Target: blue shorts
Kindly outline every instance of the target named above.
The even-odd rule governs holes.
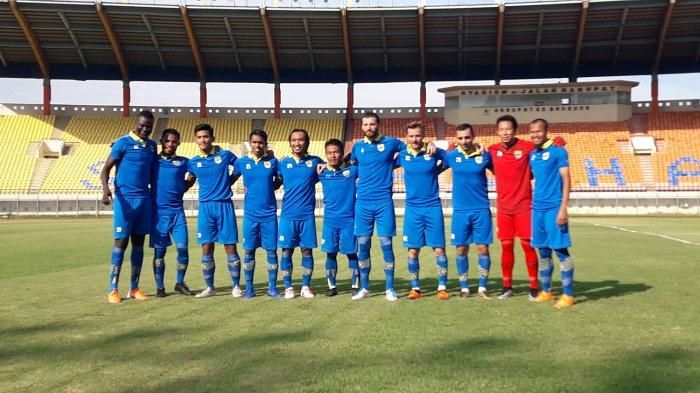
[[[442,206],[421,207],[406,207],[404,215],[403,234],[403,243],[404,247],[417,249],[427,245],[433,248],[445,248],[445,242],[444,217],[443,218]]]
[[[451,244],[455,246],[467,246],[472,243],[480,245],[487,245],[493,243],[493,229],[491,213],[489,209],[472,211],[454,211],[452,217],[450,239],[451,237]]]
[[[254,250],[261,247],[266,250],[271,251],[276,250],[277,246],[276,240],[277,238],[277,218],[273,217],[270,221],[262,222],[253,221],[244,215],[243,222],[243,246],[244,250]]]
[[[324,220],[322,237],[321,242],[321,251],[328,253],[335,253],[340,252],[344,254],[350,254],[357,253],[357,239],[354,234],[352,221],[345,223],[330,223]]]
[[[166,248],[172,244],[171,239],[171,235],[176,245],[184,245],[186,248],[188,244],[188,230],[184,210],[171,210],[169,211],[159,211],[154,220],[156,224],[150,237],[150,247],[155,248]]]
[[[116,194],[114,201],[113,212],[113,229],[114,239],[121,239],[130,237],[132,235],[144,235],[152,233],[153,211],[152,199],[150,196],[142,197],[127,197]]]
[[[300,220],[290,220],[280,216],[278,234],[278,247],[281,248],[288,249],[298,247],[310,249],[317,247],[316,230],[315,218],[311,218]]]
[[[561,249],[568,248],[572,245],[568,229],[568,224],[561,226],[557,225],[556,219],[559,209],[558,207],[547,210],[532,210],[532,234],[531,243],[533,247],[542,248]]]
[[[392,237],[396,235],[396,224],[393,200],[388,200],[385,202],[365,202],[357,200],[355,208],[354,233],[357,236],[372,236],[374,231],[374,225],[376,221],[377,235],[381,237]]]
[[[220,243],[225,244],[236,244],[238,241],[238,233],[236,219],[232,201],[212,201],[210,202],[200,202],[198,210],[197,239],[198,244]]]

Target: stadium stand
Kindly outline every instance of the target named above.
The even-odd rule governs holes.
[[[22,115],[18,116],[0,116],[0,157],[0,193],[18,193],[23,194],[27,193],[37,159],[36,152],[29,151],[31,142],[37,142],[50,137],[53,131],[54,116],[36,116]]]
[[[380,129],[385,135],[399,138],[403,138],[405,135],[406,125],[411,122],[421,120],[417,118],[382,118]],[[422,121],[426,135],[429,139],[435,139],[437,136],[435,119],[427,118]],[[360,118],[354,120],[353,137],[355,140],[364,138],[361,126],[362,124],[362,119]]]
[[[309,149],[309,153],[323,158],[325,157],[324,144],[327,139],[336,138],[344,141],[344,123],[343,119],[305,119],[283,118],[281,119],[270,119],[265,122],[264,129],[269,133],[269,144],[274,151],[276,157],[283,157],[291,153],[289,146],[288,138],[290,131],[296,128],[301,128],[307,130],[310,135],[311,141]]]
[[[195,126],[201,123],[208,123],[215,129],[215,143],[227,149],[234,151],[235,154],[240,155],[242,143],[248,139],[248,135],[251,129],[251,119],[219,118],[209,118],[205,119],[189,118],[172,118],[168,120],[167,128],[173,128],[179,131],[181,135],[181,144],[178,149],[178,154],[187,157],[191,157],[198,153],[198,149],[194,139],[194,131]]]
[[[652,157],[654,173],[659,188],[693,186],[697,186],[700,175],[700,112],[668,112],[649,115],[649,129],[648,133],[656,139],[657,151]]]

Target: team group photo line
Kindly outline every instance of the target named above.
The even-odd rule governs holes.
[[[134,130],[114,141],[101,173],[102,204],[113,204],[113,245],[110,268],[108,302],[115,305],[123,301],[118,291],[120,271],[130,242],[131,281],[127,299],[147,300],[147,294],[139,287],[146,234],[154,254],[152,265],[156,284],[156,297],[167,297],[164,280],[166,251],[174,242],[176,254],[175,293],[200,298],[216,296],[214,244],[223,244],[234,298],[254,298],[255,250],[265,249],[269,297],[291,299],[297,295],[292,284],[294,249],[301,249],[301,298],[316,297],[310,285],[314,269],[313,249],[318,247],[315,213],[317,183],[321,183],[324,208],[320,250],[326,255],[327,296],[337,296],[338,252],[347,258],[352,300],[361,300],[370,296],[371,246],[375,228],[381,250],[387,302],[400,299],[394,285],[396,220],[392,194],[394,169],[403,168],[405,187],[405,205],[402,240],[407,253],[407,266],[411,289],[406,296],[410,301],[422,298],[419,255],[421,247],[432,247],[437,275],[437,299],[448,300],[448,265],[444,219],[437,177],[446,170],[452,170],[452,211],[449,241],[454,248],[460,298],[470,297],[468,249],[474,243],[477,252],[478,298],[491,299],[488,284],[491,261],[489,247],[493,240],[493,226],[488,195],[487,170],[496,180],[496,228],[501,247],[502,288],[497,298],[503,300],[514,297],[513,276],[515,237],[524,253],[529,283],[528,300],[537,303],[553,302],[556,308],[568,308],[574,304],[573,282],[574,262],[569,252],[568,207],[571,184],[567,151],[548,136],[548,122],[540,117],[527,124],[530,141],[516,137],[518,121],[508,114],[497,119],[494,129],[501,141],[485,148],[477,143],[474,128],[468,123],[457,125],[450,148],[444,150],[424,141],[425,133],[421,122],[411,122],[405,126],[405,141],[381,134],[381,118],[374,112],[363,113],[361,125],[364,138],[355,142],[348,153],[343,142],[335,138],[325,142],[325,158],[308,154],[311,136],[305,129],[291,129],[288,139],[292,155],[278,159],[268,147],[268,134],[259,128],[249,133],[249,154],[239,157],[215,144],[215,129],[205,122],[190,130],[164,129],[158,144],[150,138],[155,120],[151,111],[141,111]],[[197,243],[201,245],[201,265],[205,288],[196,294],[184,283],[189,261],[188,232],[182,196],[197,182],[198,190]],[[234,210],[232,185],[242,180],[244,190],[242,237],[243,260],[239,257],[237,220]],[[200,151],[192,158],[176,155],[181,139],[193,137]],[[552,290],[553,254],[559,261],[562,291],[556,302]],[[281,211],[278,220],[276,190],[283,188]],[[277,289],[278,271],[282,274],[283,293]],[[113,193],[110,189],[110,172],[114,169]],[[241,288],[241,272],[246,285]]]

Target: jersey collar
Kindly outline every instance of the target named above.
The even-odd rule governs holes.
[[[293,153],[289,156],[296,162],[294,163],[298,164],[304,159],[308,157],[309,155],[308,153],[300,157],[295,156]]]
[[[415,151],[411,145],[407,145],[407,152],[413,156],[417,156],[418,155],[422,152],[425,152],[426,150],[426,144],[424,143],[422,143],[421,147]]]
[[[265,153],[259,158],[252,154],[253,153],[248,153],[248,157],[253,160],[256,165],[258,164],[258,162],[268,157],[267,153]]]
[[[203,157],[201,158],[206,158],[210,156],[214,155],[220,151],[221,150],[220,146],[216,145],[214,145],[211,152],[208,154],[201,150],[199,151],[198,156]]]
[[[459,144],[457,147],[457,150],[467,158],[473,157],[481,155],[481,151],[479,146],[477,145],[475,145],[475,151],[471,153],[467,153]]]
[[[130,130],[129,135],[133,140],[138,142],[143,146],[145,146],[147,142],[147,140],[142,139],[136,134],[132,131],[131,132]]]
[[[327,165],[326,168],[327,169],[332,172],[339,172],[344,170],[349,166],[345,163],[343,163],[336,169],[333,168],[329,165]]]
[[[382,133],[377,133],[377,135],[373,138],[371,139],[365,136],[363,139],[366,142],[364,143],[370,144],[373,142],[378,142],[384,137]]]
[[[538,149],[542,150],[546,149],[554,144],[552,139],[549,139]]]

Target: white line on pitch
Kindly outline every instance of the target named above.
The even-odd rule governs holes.
[[[672,237],[665,235],[648,232],[642,232],[616,226],[591,223],[592,225],[600,227],[605,227],[614,229],[626,232],[642,234],[659,237],[691,245],[700,246],[700,243],[697,243],[682,239]]]

